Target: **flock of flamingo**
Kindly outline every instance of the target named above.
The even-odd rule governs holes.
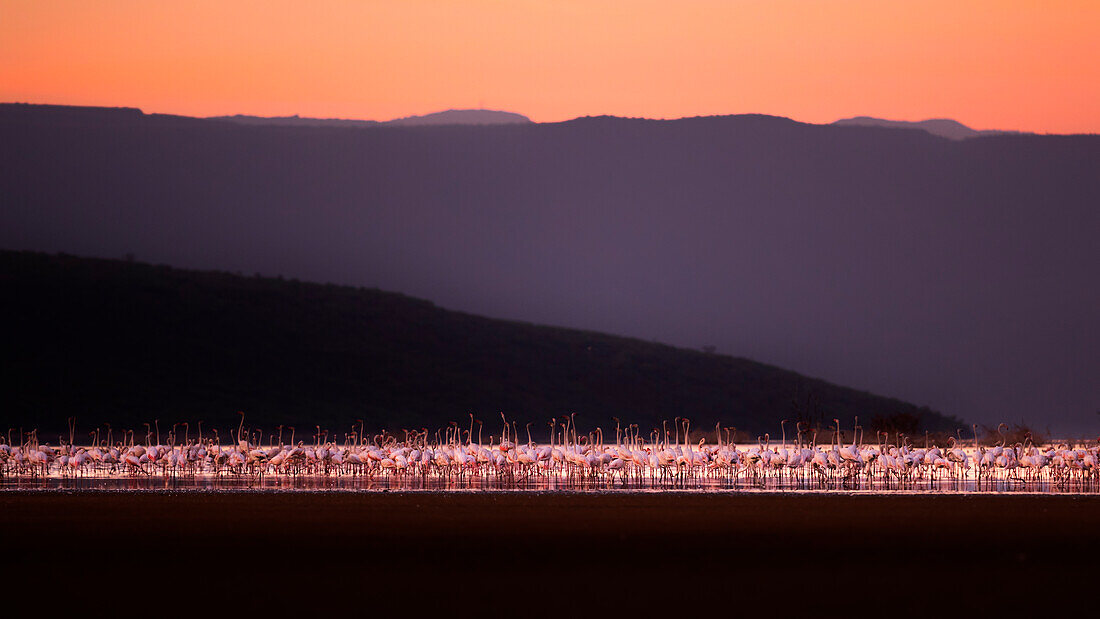
[[[636,424],[624,426],[616,420],[615,442],[606,441],[601,428],[581,435],[572,416],[550,420],[549,443],[533,442],[527,423],[527,443],[517,441],[518,427],[504,419],[501,433],[483,441],[482,423],[471,416],[468,430],[453,422],[433,435],[426,430],[404,432],[403,438],[384,432],[368,437],[361,422],[340,440],[332,440],[318,425],[310,441],[295,440],[295,429],[281,426],[263,442],[263,432],[246,429],[242,412],[239,426],[226,444],[216,431],[204,437],[200,422],[195,439],[188,423],[175,424],[162,443],[158,421],[147,425],[143,442],[136,440],[134,431],[125,431],[117,442],[110,427],[90,433],[91,443],[80,447],[75,442],[75,418],[70,418],[69,441],[60,436],[57,447],[39,441],[36,430],[22,435],[19,444],[0,443],[0,477],[31,478],[194,476],[349,476],[450,479],[494,477],[515,481],[542,477],[581,482],[681,482],[686,479],[719,478],[799,484],[860,481],[904,484],[924,480],[989,480],[1020,483],[1047,482],[1084,488],[1100,488],[1099,445],[1035,444],[1029,438],[1009,445],[999,425],[1000,442],[982,446],[974,425],[973,441],[964,441],[958,432],[943,445],[914,446],[908,436],[879,432],[869,443],[857,421],[846,445],[839,420],[834,419],[827,444],[818,443],[819,430],[807,430],[796,422],[793,441],[787,442],[786,421],[780,422],[781,441],[776,445],[767,433],[751,445],[733,443],[736,428],[717,426],[712,434],[716,441],[691,440],[690,420],[678,418],[643,437]]]

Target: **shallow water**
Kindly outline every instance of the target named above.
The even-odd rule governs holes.
[[[937,494],[984,493],[1097,494],[1100,490],[1096,482],[1025,481],[1010,479],[920,479],[909,482],[871,480],[763,478],[714,476],[687,478],[596,479],[556,476],[513,477],[493,475],[471,475],[447,478],[436,476],[404,475],[341,475],[313,476],[201,474],[189,476],[18,477],[0,478],[0,491],[25,490],[63,491],[251,491],[304,492],[330,491],[345,492],[578,492],[602,493],[673,491],[699,493],[761,492],[778,493]]]
[[[6,556],[14,558],[4,582],[13,595],[55,606],[60,592],[81,590],[80,603],[103,606],[105,600],[154,609],[196,601],[238,609],[253,592],[269,593],[282,610],[304,599],[307,613],[349,602],[352,615],[383,608],[381,598],[397,599],[402,608],[454,607],[456,598],[528,610],[559,589],[569,604],[586,604],[585,599],[613,599],[617,613],[625,612],[621,598],[643,607],[630,611],[652,616],[655,601],[695,610],[717,595],[725,612],[769,612],[823,600],[818,616],[831,616],[845,605],[877,615],[904,616],[933,607],[988,616],[992,600],[1008,600],[1015,615],[1023,612],[1016,598],[1039,600],[1048,615],[1051,604],[1069,607],[1092,590],[1100,548],[1100,494],[1073,495],[1029,492],[962,494],[809,491],[581,490],[399,491],[325,490],[304,482],[298,492],[260,489],[153,490],[149,478],[139,483],[146,491],[0,491],[0,523]],[[346,477],[328,488],[357,485]],[[778,574],[793,564],[794,575]]]

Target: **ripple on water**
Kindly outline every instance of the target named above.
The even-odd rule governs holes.
[[[534,476],[526,478],[512,478],[497,476],[471,476],[451,478],[412,476],[374,476],[352,475],[326,476],[273,476],[196,475],[135,477],[121,476],[87,477],[0,478],[0,491],[139,491],[278,492],[581,492],[589,493],[656,492],[723,493],[735,492],[758,493],[943,494],[980,493],[1094,494],[1100,490],[1094,482],[1060,484],[1048,480],[1027,482],[1003,479],[983,480],[917,480],[905,483],[861,480],[792,480],[715,477],[680,479],[599,480]]]

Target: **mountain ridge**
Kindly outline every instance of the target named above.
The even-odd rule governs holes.
[[[995,135],[956,141],[913,130],[805,124],[775,116],[729,116],[664,121],[610,118],[508,125],[368,128],[252,127],[218,121],[151,115],[107,121],[0,107],[0,247],[115,257],[129,253],[186,268],[236,270],[396,290],[469,313],[629,335],[687,346],[705,345],[874,392],[888,393],[979,422],[1073,420],[1058,431],[1080,431],[1095,425],[1100,337],[1091,308],[1098,307],[1094,230],[1100,228],[1099,136]]]

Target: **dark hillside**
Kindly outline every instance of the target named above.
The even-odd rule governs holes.
[[[903,402],[833,385],[753,361],[603,334],[489,319],[441,309],[428,302],[378,290],[209,272],[188,271],[146,264],[24,252],[0,252],[0,286],[6,301],[0,314],[9,334],[4,346],[0,429],[41,427],[56,433],[73,414],[84,432],[103,422],[141,429],[141,423],[159,418],[162,428],[182,420],[225,428],[236,423],[238,409],[246,411],[249,422],[269,429],[280,423],[316,423],[331,429],[346,429],[359,417],[371,427],[438,427],[452,420],[466,422],[472,410],[496,434],[501,409],[522,421],[538,421],[537,431],[550,417],[576,411],[581,428],[609,424],[612,416],[640,423],[645,430],[681,414],[692,418],[696,428],[712,428],[716,419],[749,431],[774,431],[779,421],[811,408],[826,419],[906,413],[919,416],[929,428],[954,428],[956,422]]]

